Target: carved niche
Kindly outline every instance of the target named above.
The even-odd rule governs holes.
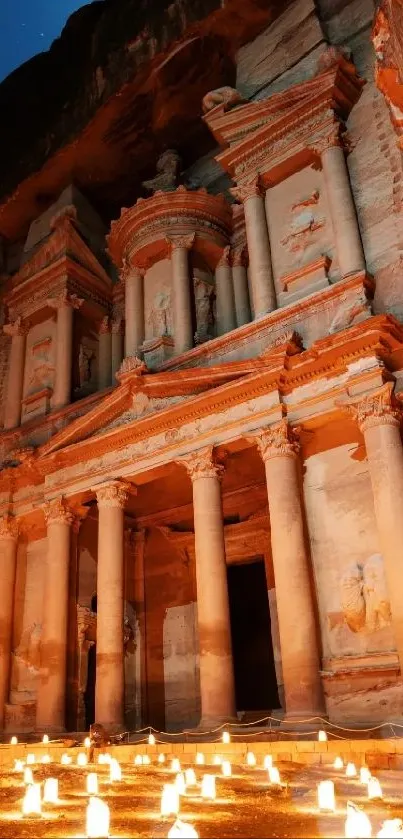
[[[213,285],[198,277],[194,277],[194,289],[197,329],[195,339],[195,343],[202,343],[215,336],[215,291]]]
[[[389,598],[387,593],[382,556],[374,553],[363,565],[356,563],[346,571],[341,580],[341,603],[344,619],[350,630],[355,633],[362,632],[369,633],[374,632],[390,624],[391,620],[391,615]]]
[[[29,365],[29,376],[27,386],[27,392],[30,394],[38,390],[41,390],[46,387],[51,387],[53,383],[54,370],[54,366],[51,360],[52,342],[51,337],[47,337],[37,342],[31,347],[31,362]]]

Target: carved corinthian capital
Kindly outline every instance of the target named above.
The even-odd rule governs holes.
[[[214,447],[210,445],[177,459],[177,463],[184,465],[192,482],[200,478],[216,478],[221,479],[224,472],[224,465],[217,462],[214,456]]]
[[[53,309],[66,308],[70,307],[74,309],[79,309],[84,302],[84,298],[80,298],[75,294],[70,294],[65,288],[57,295],[47,300],[48,306]]]
[[[283,420],[278,423],[269,427],[260,429],[253,433],[246,438],[255,443],[264,462],[275,457],[297,457],[300,447],[296,430],[291,428],[286,420]]]
[[[236,187],[230,189],[231,194],[243,203],[245,203],[249,199],[255,196],[264,197],[265,193],[265,190],[261,182],[260,176],[256,176],[253,180],[247,183],[240,184]]]
[[[16,520],[11,516],[8,515],[0,518],[0,540],[11,540],[16,541],[18,538],[18,524]]]
[[[18,336],[23,336],[27,334],[29,330],[29,323],[27,322],[24,323],[21,317],[18,317],[15,321],[8,323],[3,326],[3,332],[7,335],[11,337]]]
[[[64,498],[60,497],[53,500],[45,504],[44,509],[44,515],[47,526],[54,524],[65,524],[72,525],[75,518],[72,510]]]
[[[174,236],[166,236],[166,241],[171,251],[179,248],[183,248],[187,250],[191,250],[194,244],[196,233],[191,233],[193,234]]]
[[[129,493],[134,494],[136,490],[132,485],[124,481],[115,480],[94,489],[97,498],[98,508],[103,507],[107,507],[124,508],[128,499]]]
[[[364,397],[362,400],[350,403],[342,403],[341,406],[351,414],[358,425],[362,433],[372,427],[386,425],[390,425],[399,426],[401,415],[395,398],[393,393],[394,383],[388,381],[384,386],[374,393]]]

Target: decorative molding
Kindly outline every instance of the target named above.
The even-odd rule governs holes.
[[[243,183],[230,189],[230,193],[244,204],[249,199],[257,196],[263,198],[265,194],[265,189],[258,175],[254,180],[246,183]]]
[[[19,528],[18,523],[14,517],[8,515],[0,518],[0,540],[8,540],[17,541],[19,533]]]
[[[7,335],[11,337],[18,336],[25,336],[29,332],[30,324],[29,322],[24,322],[21,316],[18,316],[14,321],[7,324],[3,325],[3,332]]]
[[[224,465],[216,461],[214,455],[214,447],[210,445],[175,460],[176,463],[184,465],[192,482],[201,478],[216,478],[221,479],[225,469]]]
[[[275,457],[291,457],[295,458],[298,454],[300,449],[298,438],[297,431],[289,426],[288,422],[285,418],[278,423],[267,428],[260,429],[245,437],[256,444],[260,455],[264,462]]]
[[[147,366],[145,362],[141,360],[138,356],[126,356],[123,360],[119,369],[116,374],[116,378],[120,381],[126,376],[130,374],[135,374],[136,376],[140,376],[147,372]]]
[[[189,251],[192,249],[196,239],[196,233],[185,235],[180,236],[172,235],[173,236],[166,235],[166,241],[171,251],[179,249],[185,249]]]
[[[98,508],[125,508],[129,495],[130,494],[136,494],[137,490],[135,486],[124,481],[115,480],[101,486],[93,488],[97,499]]]
[[[72,510],[69,506],[64,497],[62,496],[44,504],[44,511],[45,521],[47,526],[54,524],[65,524],[72,525],[74,522],[74,514]]]
[[[338,402],[339,406],[348,411],[354,418],[363,434],[369,428],[386,425],[400,426],[401,415],[396,398],[394,396],[394,382],[386,382],[385,385],[376,392],[368,395],[359,401],[349,403],[345,402]]]
[[[51,308],[55,309],[66,308],[70,307],[77,310],[81,307],[84,302],[84,298],[79,298],[75,293],[71,294],[67,289],[63,289],[57,296],[47,299],[47,305]]]
[[[109,316],[108,315],[104,317],[100,323],[98,331],[100,335],[105,334],[109,334],[111,331],[111,325]]]

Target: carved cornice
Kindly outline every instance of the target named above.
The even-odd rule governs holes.
[[[179,249],[185,249],[189,252],[193,247],[196,239],[196,235],[194,232],[193,234],[178,236],[170,235],[172,236],[166,236],[166,241],[168,245],[170,252]]]
[[[0,540],[9,540],[16,541],[18,538],[19,532],[18,523],[14,517],[8,515],[0,518]]]
[[[46,503],[44,507],[44,515],[47,526],[55,524],[65,524],[72,525],[74,522],[74,513],[63,496]]]
[[[298,455],[300,448],[296,430],[291,428],[285,419],[278,423],[267,428],[258,429],[257,431],[247,435],[247,439],[256,444],[260,455],[264,462],[277,457],[290,457],[294,458]]]
[[[225,470],[224,464],[216,462],[214,454],[214,446],[207,446],[178,459],[174,462],[184,465],[192,482],[202,478],[216,478],[221,479]]]
[[[99,487],[95,487],[93,491],[95,492],[97,500],[98,508],[123,508],[126,506],[129,494],[136,494],[137,490],[134,486],[124,481],[115,480]]]
[[[80,298],[75,294],[69,293],[67,289],[63,289],[61,293],[54,297],[47,299],[47,305],[51,308],[55,309],[68,308],[70,307],[77,310],[81,307],[84,302],[84,298]]]
[[[26,336],[29,331],[30,326],[29,322],[24,322],[21,317],[17,317],[14,321],[4,325],[3,328],[3,332],[7,335],[11,337],[18,336]]]
[[[394,382],[386,382],[384,386],[374,393],[366,396],[359,401],[349,403],[343,402],[339,402],[339,406],[348,411],[357,423],[362,433],[365,434],[366,430],[374,427],[388,425],[399,426],[401,418],[401,411],[393,393],[394,387]]]

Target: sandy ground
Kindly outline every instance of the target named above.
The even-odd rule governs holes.
[[[233,766],[233,777],[224,779],[218,771],[220,767],[195,767],[197,779],[201,780],[204,771],[215,772],[217,781],[217,799],[208,803],[200,798],[200,787],[189,789],[187,795],[181,798],[180,818],[193,825],[202,839],[234,837],[302,837],[344,837],[345,801],[350,800],[363,807],[371,819],[375,837],[385,819],[403,817],[403,772],[385,770],[375,773],[382,785],[384,797],[380,802],[367,802],[366,788],[354,779],[347,779],[333,768],[300,766],[289,763],[277,763],[286,786],[279,792],[269,785],[266,770]],[[113,784],[109,783],[109,766],[91,766],[87,769],[75,766],[67,767],[52,764],[33,766],[34,781],[43,781],[48,777],[58,777],[60,804],[44,805],[42,818],[29,819],[21,817],[21,803],[24,792],[21,773],[3,770],[0,775],[0,838],[22,837],[85,837],[85,813],[88,796],[85,791],[87,771],[97,771],[100,784],[100,796],[111,808],[111,837],[166,837],[175,818],[161,819],[159,814],[162,785],[173,781],[168,765],[139,767],[122,763],[123,781]],[[335,780],[337,811],[333,814],[319,814],[316,804],[316,784],[325,777]]]

